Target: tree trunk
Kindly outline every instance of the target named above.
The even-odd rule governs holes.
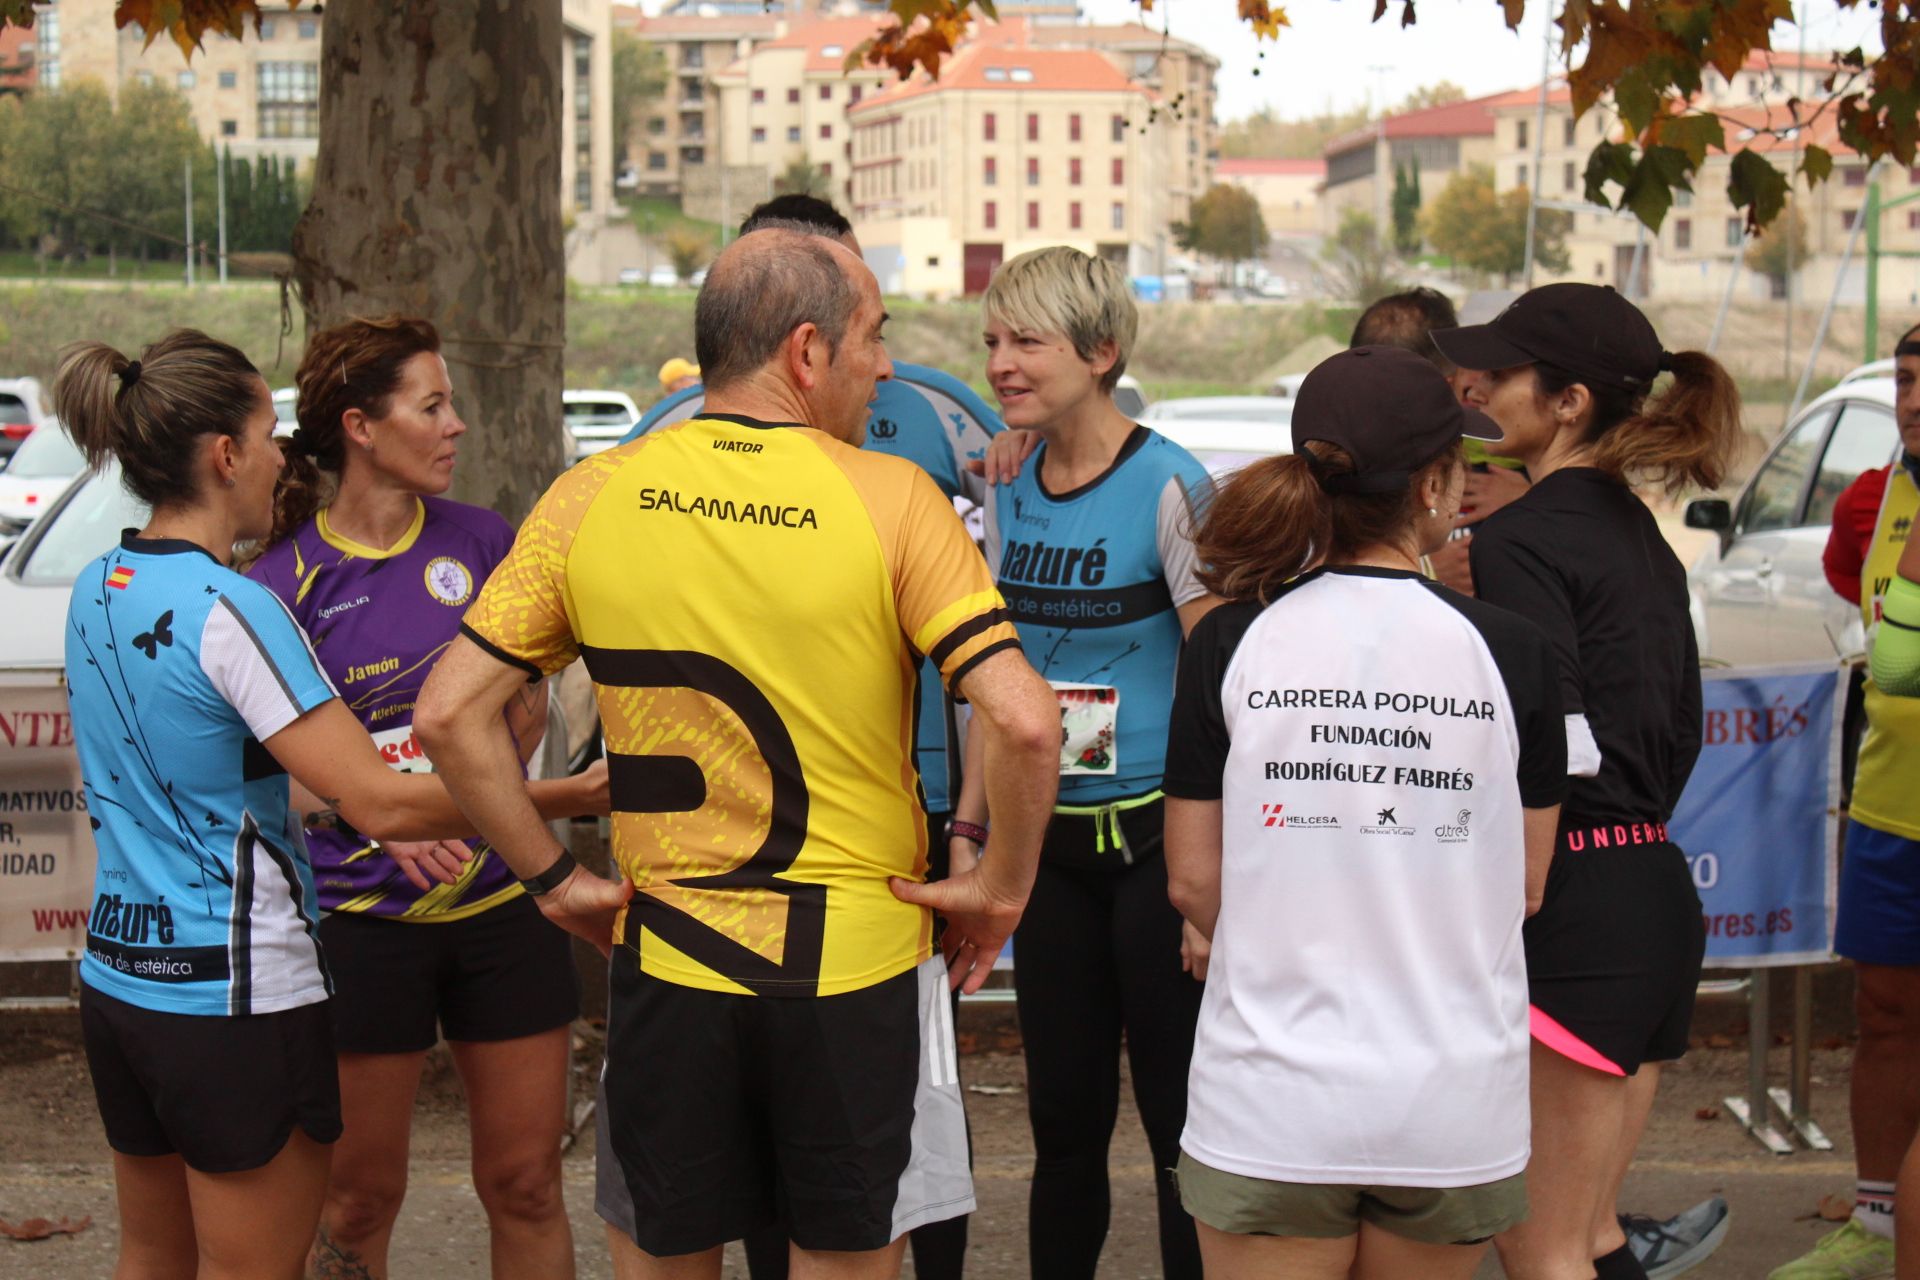
[[[565,291],[560,176],[563,27],[560,0],[332,0],[324,7],[321,70],[321,135],[311,202],[295,228],[292,249],[309,332],[350,317],[402,313],[425,316],[438,326],[467,434],[461,441],[453,495],[518,521],[565,462],[561,409]]]

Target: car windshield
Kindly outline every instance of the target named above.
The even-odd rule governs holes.
[[[633,416],[623,405],[612,402],[572,402],[565,406],[565,421],[570,427],[591,426],[627,426],[633,423]]]
[[[1262,397],[1225,399],[1214,403],[1204,399],[1181,401],[1162,401],[1155,405],[1153,417],[1164,420],[1207,420],[1258,421],[1286,425],[1291,423],[1292,403],[1283,399]]]
[[[84,469],[84,459],[63,429],[50,424],[34,431],[18,448],[6,470],[6,474],[19,478],[40,479],[72,476]]]
[[[27,424],[33,421],[25,401],[12,393],[0,392],[0,424]]]
[[[22,582],[48,584],[72,582],[85,565],[115,545],[124,529],[142,527],[149,517],[148,507],[126,491],[115,469],[86,478],[60,507],[43,521],[41,528],[28,536],[33,540],[24,550],[25,559],[15,568]]]

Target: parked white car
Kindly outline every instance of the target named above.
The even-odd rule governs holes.
[[[1140,383],[1131,374],[1122,374],[1117,382],[1113,395],[1115,405],[1125,416],[1139,420],[1148,408],[1148,402]]]
[[[1868,366],[1812,402],[1792,421],[1737,497],[1695,499],[1685,512],[1687,526],[1716,532],[1719,539],[1698,557],[1687,575],[1700,654],[1736,665],[1827,659],[1859,654],[1865,646],[1857,602],[1840,599],[1826,580],[1821,564],[1836,500],[1862,472],[1896,461],[1900,451],[1893,379]]]
[[[19,445],[39,427],[51,419],[51,414],[45,407],[44,395],[39,380],[29,377],[0,378],[0,466],[4,466]]]
[[[1229,421],[1270,423],[1280,428],[1283,439],[1291,422],[1293,407],[1291,399],[1272,396],[1212,396],[1161,400],[1148,407],[1141,420],[1159,429],[1165,423],[1173,421]]]
[[[640,413],[631,396],[618,391],[585,389],[563,391],[563,419],[572,439],[572,461],[616,445],[640,419]]]
[[[17,534],[44,513],[85,468],[84,458],[58,421],[46,423],[21,442],[5,470],[0,472],[0,534]]]

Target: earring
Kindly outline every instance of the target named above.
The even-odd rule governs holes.
[[[230,475],[224,478],[224,483],[226,487],[231,488],[235,486],[236,482],[235,477]]]
[[[1428,514],[1430,518],[1437,518],[1439,514],[1438,509],[1430,506],[1428,509]]]

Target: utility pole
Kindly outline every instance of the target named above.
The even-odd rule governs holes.
[[[185,278],[188,288],[195,284],[192,161],[190,157],[184,162],[185,184],[185,243],[186,259]]]
[[[224,285],[228,280],[227,207],[225,174],[230,151],[216,157],[216,171],[218,229],[218,281]]]
[[[1551,4],[1543,8],[1544,19],[1542,43],[1541,78],[1535,116],[1535,133],[1526,225],[1523,267],[1524,289],[1532,289],[1534,280],[1537,211],[1542,183],[1541,173],[1546,125],[1549,88],[1548,75],[1551,57],[1553,18]]]

